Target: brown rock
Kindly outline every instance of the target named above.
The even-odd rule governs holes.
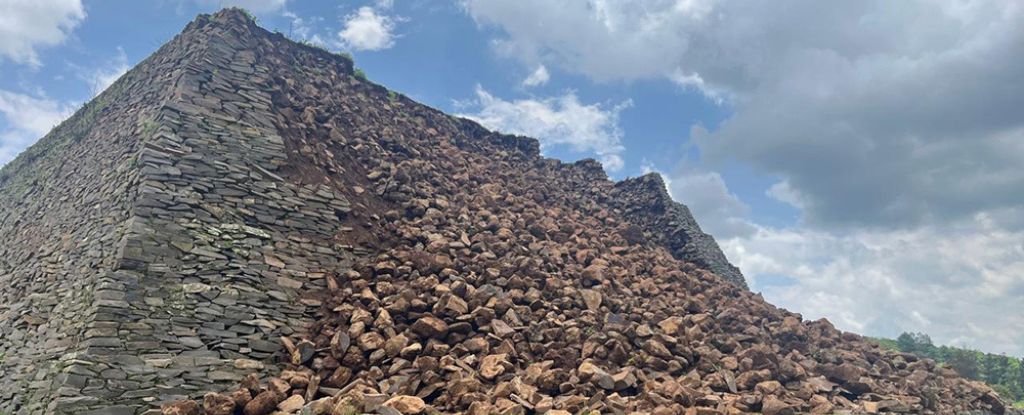
[[[282,268],[286,267],[285,263],[279,259],[271,255],[267,254],[263,256],[265,263],[273,267]]]
[[[229,415],[233,414],[236,406],[236,402],[232,396],[216,393],[207,393],[203,399],[203,410],[206,415]]]
[[[635,387],[637,383],[637,379],[632,369],[627,367],[621,370],[611,377],[614,383],[613,389],[616,391],[621,391],[630,388]]]
[[[251,393],[258,393],[261,389],[261,385],[258,376],[254,373],[250,373],[244,377],[241,383],[241,388],[245,389]]]
[[[658,323],[658,325],[662,330],[665,334],[672,335],[677,335],[684,326],[684,320],[682,317],[674,316],[665,319]]]
[[[480,375],[486,379],[491,380],[505,372],[505,367],[507,356],[506,354],[495,354],[486,356],[481,360],[480,367]]]
[[[334,398],[329,397],[325,397],[314,401],[309,402],[309,404],[305,407],[308,408],[308,415],[326,415],[330,413],[335,405]]]
[[[449,328],[447,323],[442,320],[432,316],[425,316],[420,318],[411,326],[411,330],[415,333],[424,338],[443,338],[447,333]]]
[[[303,396],[299,395],[293,395],[288,398],[277,404],[277,408],[282,412],[287,413],[295,413],[302,409],[306,402]]]
[[[467,340],[463,344],[467,350],[473,353],[487,352],[490,348],[489,342],[485,338],[481,337],[475,337]]]
[[[741,390],[752,390],[755,385],[759,383],[770,379],[772,373],[768,370],[764,369],[762,370],[748,371],[743,373],[736,377],[736,381],[737,387]]]
[[[766,381],[756,384],[754,390],[764,395],[774,395],[778,396],[782,392],[784,391],[783,387],[780,382],[772,380],[770,381]]]
[[[292,357],[293,363],[299,365],[307,363],[314,355],[316,349],[315,344],[308,340],[304,339],[296,343],[296,349]]]
[[[800,380],[807,376],[804,368],[798,364],[788,359],[783,359],[779,365],[779,374],[782,376],[783,380]]]
[[[330,343],[331,353],[335,359],[342,360],[351,343],[351,339],[346,332],[339,330],[333,335]]]
[[[276,391],[282,397],[279,399],[284,399],[290,390],[292,386],[289,382],[283,379],[279,378],[272,378],[268,380],[268,390]]]
[[[666,358],[671,358],[672,354],[666,346],[657,340],[652,339],[645,342],[643,346],[643,349],[652,355],[659,357]]]
[[[589,289],[585,289],[581,291],[581,293],[584,302],[588,310],[595,311],[599,311],[602,301],[602,296],[600,292],[595,290]]]
[[[813,406],[810,412],[812,414],[830,414],[834,412],[835,406],[828,402],[826,402]]]
[[[843,363],[829,371],[828,376],[833,380],[842,384],[857,382],[866,372],[866,370],[860,367],[850,363]]]
[[[387,340],[384,345],[384,349],[386,353],[389,357],[394,357],[399,355],[404,348],[408,345],[409,339],[405,335],[399,334],[392,337]]]
[[[457,315],[463,315],[468,313],[468,306],[465,300],[454,295],[447,295],[443,301],[442,309],[448,310],[452,312]]]
[[[277,407],[278,403],[282,401],[285,397],[280,393],[273,390],[268,390],[258,394],[244,406],[243,413],[246,415],[267,415],[274,411]]]
[[[357,343],[360,349],[364,351],[372,351],[383,348],[385,340],[379,333],[373,332],[368,332],[358,336]]]
[[[387,400],[383,405],[387,407],[392,408],[404,415],[410,415],[422,413],[426,408],[426,404],[421,398],[413,396],[404,395],[400,395]]]
[[[605,280],[606,267],[602,265],[598,264],[592,264],[583,269],[582,276],[586,283],[591,285],[595,285]]]
[[[578,366],[577,372],[580,378],[585,381],[590,380],[594,375],[604,371],[590,360],[585,360]]]
[[[197,402],[190,400],[183,400],[181,401],[177,401],[161,405],[161,415],[200,415],[200,409]]]
[[[492,332],[496,335],[503,338],[509,336],[515,332],[515,330],[507,324],[507,323],[500,319],[495,319],[491,321]]]
[[[765,415],[791,415],[795,414],[795,410],[789,405],[773,395],[768,395],[763,398],[761,412]]]
[[[327,379],[323,381],[323,384],[330,387],[340,388],[344,386],[348,383],[352,376],[352,372],[349,368],[344,366],[340,366],[334,370],[334,371]]]
[[[817,392],[823,392],[827,393],[832,391],[837,385],[834,383],[828,380],[823,376],[818,376],[807,379],[807,383]]]

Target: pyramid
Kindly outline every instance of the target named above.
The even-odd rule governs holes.
[[[345,399],[359,411],[406,414],[417,399],[438,412],[517,413],[568,411],[683,413],[793,412],[815,410],[950,413],[969,411],[1003,413],[1002,403],[988,387],[965,380],[927,360],[886,351],[864,338],[774,307],[747,289],[743,277],[682,205],[671,200],[657,174],[613,182],[593,159],[568,164],[541,156],[537,140],[491,132],[469,120],[449,116],[361,78],[349,58],[293,42],[260,28],[238,9],[197,17],[186,29],[0,171],[0,413],[160,414],[161,404],[189,402],[210,393],[234,391],[267,403],[266,414],[285,402]],[[227,401],[229,414],[249,407]]]

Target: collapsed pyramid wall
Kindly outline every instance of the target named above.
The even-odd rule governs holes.
[[[838,331],[826,321],[804,322],[801,316],[770,306],[764,299],[682,261],[664,231],[685,233],[688,216],[682,206],[670,204],[663,183],[650,177],[613,184],[595,161],[565,163],[540,157],[535,141],[493,133],[470,121],[452,118],[368,83],[325,72],[318,65],[267,50],[258,54],[275,62],[274,80],[281,88],[273,94],[285,141],[296,149],[286,169],[295,176],[338,181],[339,188],[358,189],[385,202],[373,222],[383,231],[376,255],[359,256],[353,273],[337,277],[311,332],[315,354],[292,354],[279,382],[286,387],[249,385],[244,393],[260,393],[270,409],[291,393],[311,397],[308,386],[318,383],[325,395],[358,389],[378,405],[392,395],[417,395],[439,410],[487,413],[553,406],[573,412],[607,398],[611,409],[623,412],[663,404],[702,408],[708,413],[813,410],[884,408],[895,411],[950,413],[971,408],[1001,408],[991,391],[916,357],[891,353],[856,335]]]
[[[383,88],[352,78],[352,61],[269,35],[237,11],[199,17],[182,33],[0,173],[0,219],[0,279],[10,283],[0,293],[6,301],[2,324],[4,360],[0,410],[40,413],[62,412],[137,413],[150,405],[232,385],[247,373],[272,373],[280,335],[300,337],[320,303],[308,294],[322,290],[326,274],[346,272],[354,255],[371,255],[349,241],[373,238],[372,227],[351,218],[353,208],[374,214],[374,200],[330,181],[312,160],[332,159],[327,171],[340,176],[348,166],[343,154],[332,154],[316,144],[317,136],[343,141],[346,133],[372,136],[385,147],[396,130],[389,125],[392,108],[340,107],[333,110],[362,113],[368,124],[322,125],[320,110],[279,96],[282,88],[317,97],[316,90],[343,84],[385,95]],[[611,184],[599,167],[588,162],[565,164],[540,158],[537,140],[492,133],[471,122],[455,119],[402,97],[403,109],[419,120],[422,135],[441,129],[460,147],[491,152],[494,144],[531,163],[552,163],[581,178],[577,185],[611,191]],[[666,193],[662,188],[624,188],[636,201],[607,200],[611,209],[630,208],[645,235],[668,247],[686,234],[661,235],[666,224],[695,223],[685,210],[649,219]],[[722,275],[742,285],[742,277]],[[361,183],[367,171],[354,171]],[[304,124],[307,131],[288,131]],[[480,148],[475,139],[491,144]]]
[[[744,288],[748,288],[745,280],[740,270],[729,262],[712,236],[704,233],[686,206],[672,200],[660,175],[653,173],[636,178],[627,179],[615,184],[618,197],[613,199],[631,221],[641,227],[654,242],[665,247],[677,258],[693,263],[718,275],[727,280]]]

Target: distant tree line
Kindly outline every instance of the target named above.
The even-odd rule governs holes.
[[[966,378],[983,381],[993,388],[999,395],[1005,399],[1016,402],[1016,406],[1024,406],[1024,359],[1004,355],[987,353],[969,349],[946,346],[935,346],[928,335],[921,333],[909,333],[905,332],[895,339],[877,339],[882,346],[891,349],[933,359],[938,363],[954,370]]]

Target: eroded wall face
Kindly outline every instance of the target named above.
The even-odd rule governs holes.
[[[616,196],[612,204],[623,212],[625,217],[649,235],[652,241],[666,248],[677,258],[694,264],[701,268],[709,270],[725,280],[743,288],[748,288],[744,277],[739,269],[730,263],[712,236],[704,233],[686,206],[671,199],[662,180],[653,174],[627,179],[615,184]]]
[[[200,23],[191,33],[195,44],[186,44],[175,67],[184,68],[171,97],[160,110],[153,135],[147,137],[140,151],[138,193],[123,250],[113,274],[120,303],[103,308],[95,324],[105,329],[105,336],[86,342],[75,370],[104,387],[79,389],[83,400],[69,411],[139,412],[162,402],[197,396],[236,385],[247,374],[273,372],[281,336],[301,337],[321,303],[301,296],[325,286],[325,274],[346,271],[351,252],[335,240],[350,209],[348,201],[326,184],[298,184],[282,177],[281,167],[286,163],[286,145],[274,126],[267,69],[256,60],[254,40],[228,32],[236,27]]]
[[[72,368],[81,346],[104,335],[105,327],[94,320],[111,308],[120,308],[125,301],[113,272],[130,222],[139,176],[135,163],[139,147],[138,137],[144,134],[155,114],[163,84],[173,73],[157,73],[152,60],[127,75],[0,171],[0,413],[53,413],[60,397],[71,396],[83,389],[105,386],[104,381],[79,374]]]
[[[131,125],[112,125],[113,120],[106,120],[102,131],[90,131],[84,119],[59,131],[44,144],[56,151],[61,147],[76,157],[42,158],[24,168],[14,165],[3,173],[21,173],[4,181],[0,188],[0,349],[3,357],[0,366],[0,412],[26,405],[41,413],[47,400],[55,393],[55,377],[60,375],[76,383],[80,380],[61,372],[63,365],[74,356],[70,352],[95,328],[87,321],[97,312],[93,304],[120,300],[108,290],[109,278],[129,214],[132,191],[130,185],[135,175],[128,162],[132,150],[121,137],[111,140],[98,136],[126,134],[120,129],[131,130]],[[102,117],[98,106],[86,109],[90,116]]]
[[[156,407],[161,402],[234,386],[245,374],[272,372],[282,335],[301,336],[319,303],[299,295],[323,287],[325,273],[346,271],[350,252],[335,240],[350,208],[348,201],[325,184],[297,184],[280,176],[286,157],[285,143],[274,127],[266,69],[255,60],[253,39],[232,31],[246,26],[209,24],[202,18],[31,150],[0,173],[0,411],[25,414],[52,413],[137,414]]]

